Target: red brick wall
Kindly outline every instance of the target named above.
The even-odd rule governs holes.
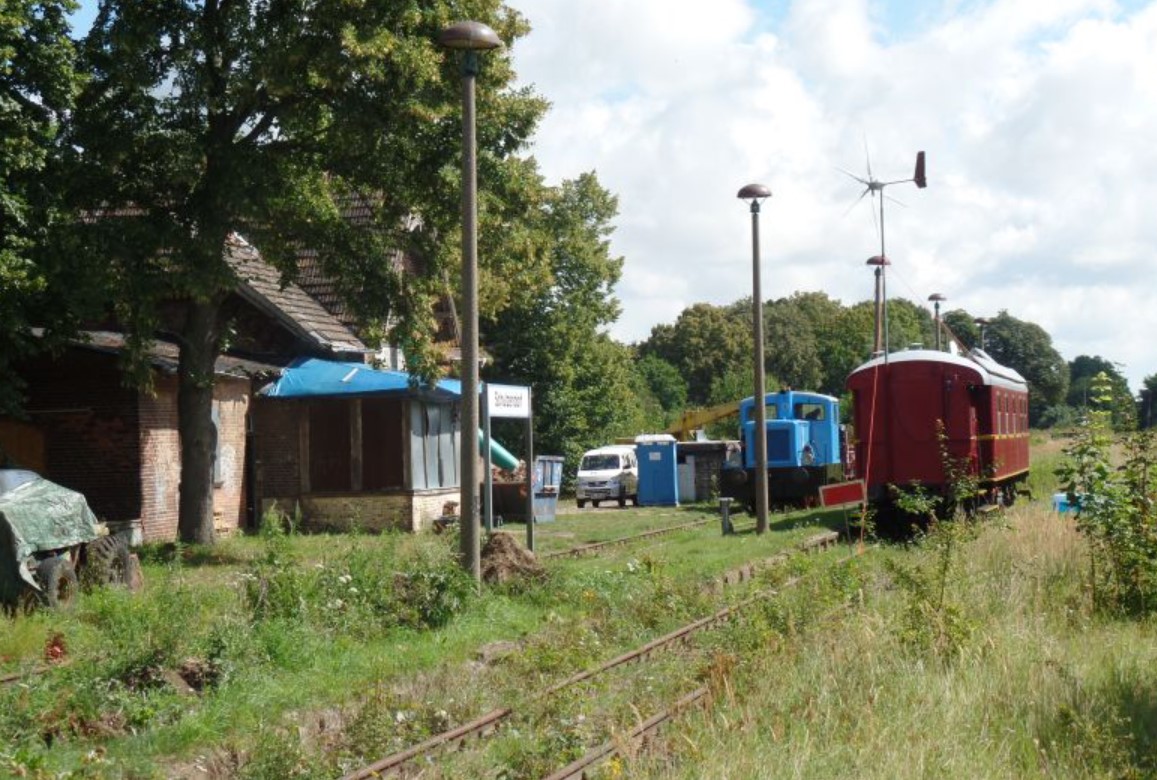
[[[142,493],[141,520],[144,541],[171,541],[177,538],[178,507],[180,474],[180,458],[176,400],[177,378],[171,375],[158,375],[155,379],[155,395],[150,397],[142,393],[140,399],[140,445],[142,460],[139,479]]]
[[[258,500],[270,496],[297,496],[300,492],[299,417],[307,412],[305,405],[297,401],[269,399],[260,399],[252,405],[254,438],[255,490]]]
[[[31,424],[43,434],[44,452],[43,476],[82,493],[101,520],[125,520],[140,517],[141,487],[138,475],[141,455],[137,433],[137,391],[122,387],[116,356],[85,349],[70,349],[58,357],[43,356],[19,366],[17,371],[27,382],[27,407]]]
[[[142,455],[140,482],[143,498],[141,511],[142,533],[145,541],[171,541],[177,538],[180,476],[180,444],[177,414],[177,377],[169,375],[157,376],[154,397],[140,396],[140,447]],[[214,487],[215,528],[219,534],[230,534],[245,524],[245,500],[244,469],[246,453],[246,416],[249,404],[249,380],[217,376],[213,398],[219,409],[219,441],[221,485]]]
[[[247,451],[246,423],[250,405],[250,381],[229,377],[218,377],[214,392],[214,399],[219,411],[218,448],[220,484],[214,487],[214,510],[216,531],[221,534],[232,533],[246,524],[246,500],[245,467]]]

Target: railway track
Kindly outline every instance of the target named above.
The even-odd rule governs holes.
[[[543,559],[550,559],[568,557],[577,557],[597,552],[611,547],[630,544],[636,542],[702,526],[714,521],[710,518],[653,530],[638,534],[605,541],[585,544],[564,550],[546,553],[539,557]]]
[[[779,592],[775,589],[769,589],[690,623],[594,667],[575,674],[534,694],[530,701],[541,700],[616,668],[645,659],[659,651],[688,640],[695,634],[721,624],[743,609]],[[502,722],[516,713],[511,706],[494,709],[471,721],[436,735],[405,750],[393,754],[343,776],[342,780],[364,780],[389,776],[398,773],[411,762],[439,751],[458,746],[469,740],[483,738],[496,731]],[[793,554],[785,553],[728,573],[717,582],[725,586],[746,581],[757,571],[787,562]],[[838,542],[839,536],[835,531],[810,538],[799,545],[795,554],[803,554],[824,549]],[[656,729],[687,707],[688,703],[685,696],[669,709],[653,717],[640,726],[641,732]],[[605,745],[589,753],[591,763],[580,765],[575,761],[573,772],[558,777],[581,777],[584,770],[616,751],[614,746]],[[792,588],[804,580],[803,575],[784,582],[780,589]],[[707,693],[698,691],[690,695],[698,701]],[[846,563],[853,555],[843,559],[840,563]]]

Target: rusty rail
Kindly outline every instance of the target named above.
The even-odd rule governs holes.
[[[626,739],[636,739],[657,730],[663,725],[677,717],[692,706],[703,704],[709,696],[709,691],[705,686],[681,698],[669,708],[653,716],[633,729],[626,735]],[[572,780],[585,778],[587,770],[620,750],[616,742],[610,741],[601,745],[565,767],[548,776],[545,780]]]
[[[646,658],[658,650],[680,641],[684,641],[694,634],[726,620],[734,614],[759,600],[777,594],[778,590],[772,589],[759,593],[659,637],[590,669],[577,673],[534,694],[532,700],[546,697],[617,667]],[[391,755],[342,777],[341,780],[363,780],[385,776],[398,771],[406,764],[418,757],[437,750],[464,742],[467,738],[479,738],[496,730],[498,724],[515,713],[512,708],[497,708],[472,721],[432,737],[403,751]],[[800,552],[823,548],[838,541],[838,534],[833,532],[812,537],[799,545]],[[781,589],[792,588],[805,578],[797,577],[782,584]],[[763,562],[768,565],[777,560],[786,561],[790,555],[782,554]],[[855,555],[842,559],[839,563],[845,563]]]

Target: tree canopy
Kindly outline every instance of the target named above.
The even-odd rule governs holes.
[[[60,194],[49,175],[63,150],[59,135],[80,83],[74,67],[74,46],[69,37],[67,14],[76,7],[70,0],[8,0],[0,11],[0,170],[4,176],[0,186],[0,413],[19,411],[19,379],[9,368],[13,360],[38,348],[44,341],[32,337],[31,325],[66,327],[72,308],[68,304],[80,290],[73,276],[67,284],[56,284],[76,270],[76,256],[62,252],[55,269],[45,254],[47,238],[52,224],[60,218]]]
[[[440,29],[466,16],[490,24],[508,45],[529,30],[523,18],[496,0],[425,0],[421,4],[244,0],[159,0],[147,3],[102,2],[93,27],[81,45],[80,67],[87,78],[64,134],[72,153],[67,172],[69,204],[92,217],[79,223],[81,244],[88,256],[101,258],[104,289],[138,359],[149,340],[164,332],[180,346],[178,407],[181,437],[180,534],[187,541],[211,540],[210,436],[213,365],[230,323],[225,302],[238,281],[226,257],[226,240],[236,231],[258,247],[264,258],[292,280],[300,247],[316,249],[321,266],[364,323],[381,327],[424,375],[432,373],[430,303],[446,286],[441,270],[457,253],[461,119],[459,62],[435,43]],[[479,165],[507,201],[528,182],[523,161],[511,158],[531,134],[546,104],[528,90],[513,90],[509,48],[488,53],[478,80]],[[368,208],[370,225],[352,223],[343,213],[351,202]],[[399,250],[421,261],[409,274],[393,260]]]

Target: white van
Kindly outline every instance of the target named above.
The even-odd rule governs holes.
[[[617,500],[620,507],[625,506],[628,499],[638,506],[638,465],[634,447],[630,445],[611,445],[588,451],[581,458],[576,483],[576,499],[578,508],[583,508],[588,500],[596,507],[604,500]]]

